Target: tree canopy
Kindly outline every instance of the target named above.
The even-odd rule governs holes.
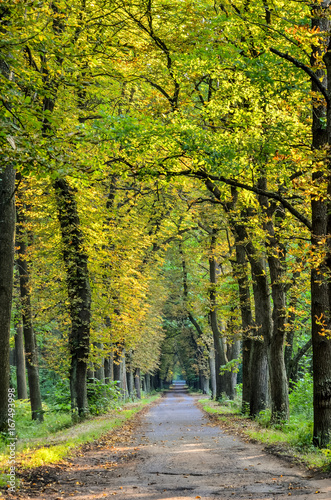
[[[288,390],[302,372],[312,370],[314,381],[314,444],[325,447],[331,437],[330,250],[330,95],[330,2],[151,0],[123,1],[56,1],[13,0],[0,4],[2,42],[0,59],[1,97],[0,233],[7,234],[0,239],[0,282],[6,299],[1,306],[4,391],[9,385],[10,310],[12,331],[23,321],[25,349],[39,358],[40,368],[70,381],[72,411],[82,417],[88,413],[87,380],[95,378],[121,380],[121,390],[133,391],[134,378],[146,377],[144,384],[160,385],[180,374],[192,385],[219,398],[224,393],[233,398],[238,370],[243,384],[243,405],[253,417],[266,408],[270,386],[271,418],[275,422],[289,419]],[[41,391],[38,385],[30,386],[32,414],[41,419],[41,399],[31,397]],[[13,262],[13,198],[16,202],[16,267]],[[6,429],[6,409],[0,410],[2,428]],[[35,362],[27,358],[32,381]],[[313,346],[312,365],[305,358]]]

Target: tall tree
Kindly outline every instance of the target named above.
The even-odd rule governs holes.
[[[0,336],[1,352],[0,375],[0,429],[2,433],[8,430],[8,393],[10,376],[9,353],[10,326],[11,318],[12,297],[13,283],[14,249],[15,219],[15,171],[12,164],[9,163],[6,167],[4,165],[0,166],[0,305]]]
[[[25,353],[24,349],[23,328],[21,323],[16,324],[15,341],[15,359],[16,369],[17,391],[17,399],[27,399],[28,397],[27,387],[26,380],[26,374]]]
[[[88,412],[86,377],[89,350],[91,310],[91,296],[87,260],[82,232],[80,228],[80,222],[73,190],[65,179],[58,179],[55,183],[56,198],[61,229],[63,245],[62,249],[66,272],[67,286],[70,305],[71,330],[69,336],[69,345],[71,358],[70,371],[70,386],[72,410],[78,412],[79,417],[84,417]]]
[[[43,421],[43,415],[39,380],[38,357],[38,353],[32,321],[31,292],[31,286],[27,252],[28,242],[30,236],[26,230],[26,220],[24,216],[24,207],[17,208],[17,245],[18,249],[17,264],[19,273],[21,308],[20,308],[22,315],[24,341],[26,357],[26,363],[28,376],[30,403],[31,405],[32,419],[35,420]]]

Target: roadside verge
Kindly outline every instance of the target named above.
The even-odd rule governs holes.
[[[327,477],[331,477],[331,450],[327,449],[320,450],[316,448],[311,444],[296,442],[290,439],[289,434],[278,428],[271,426],[265,427],[258,422],[232,410],[227,406],[209,399],[199,399],[196,403],[199,408],[207,414],[211,424],[222,428],[226,432],[238,436],[246,442],[257,443],[264,445],[264,451],[296,465],[304,466],[311,476]]]

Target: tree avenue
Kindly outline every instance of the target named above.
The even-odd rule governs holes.
[[[0,431],[7,431],[7,390],[21,383],[10,368],[10,353],[22,323],[32,418],[41,421],[51,395],[77,419],[101,411],[101,401],[138,396],[167,385],[180,376],[193,388],[218,399],[241,398],[241,411],[254,418],[269,410],[272,424],[280,425],[291,418],[291,402],[299,381],[313,380],[314,427],[311,438],[315,446],[325,447],[331,442],[330,194],[331,88],[330,28],[331,2],[168,0],[55,1],[42,4],[34,0],[10,1],[0,5],[1,41],[0,287],[1,380]],[[25,371],[22,347],[15,359],[18,374]]]

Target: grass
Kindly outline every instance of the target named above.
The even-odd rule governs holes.
[[[208,413],[215,416],[220,425],[230,432],[234,431],[257,442],[267,445],[270,450],[287,457],[292,457],[293,460],[301,463],[310,469],[319,468],[326,470],[331,470],[331,449],[323,449],[319,450],[312,445],[313,427],[312,421],[299,414],[293,414],[288,422],[275,425],[270,425],[270,411],[262,412],[257,419],[252,420],[240,414],[240,405],[239,401],[232,402],[228,401],[216,402],[209,399],[201,399],[199,402],[204,410]]]
[[[18,439],[16,449],[16,465],[22,468],[33,468],[59,462],[67,457],[75,450],[87,443],[93,442],[110,431],[120,426],[143,408],[161,396],[158,394],[145,398],[139,402],[122,404],[122,408],[115,409],[104,415],[85,420],[72,426],[70,415],[45,412],[45,422],[39,424],[28,419],[24,412],[18,408],[16,424],[16,428]],[[8,447],[6,443],[2,443],[0,451],[0,470],[5,471],[8,466]]]

